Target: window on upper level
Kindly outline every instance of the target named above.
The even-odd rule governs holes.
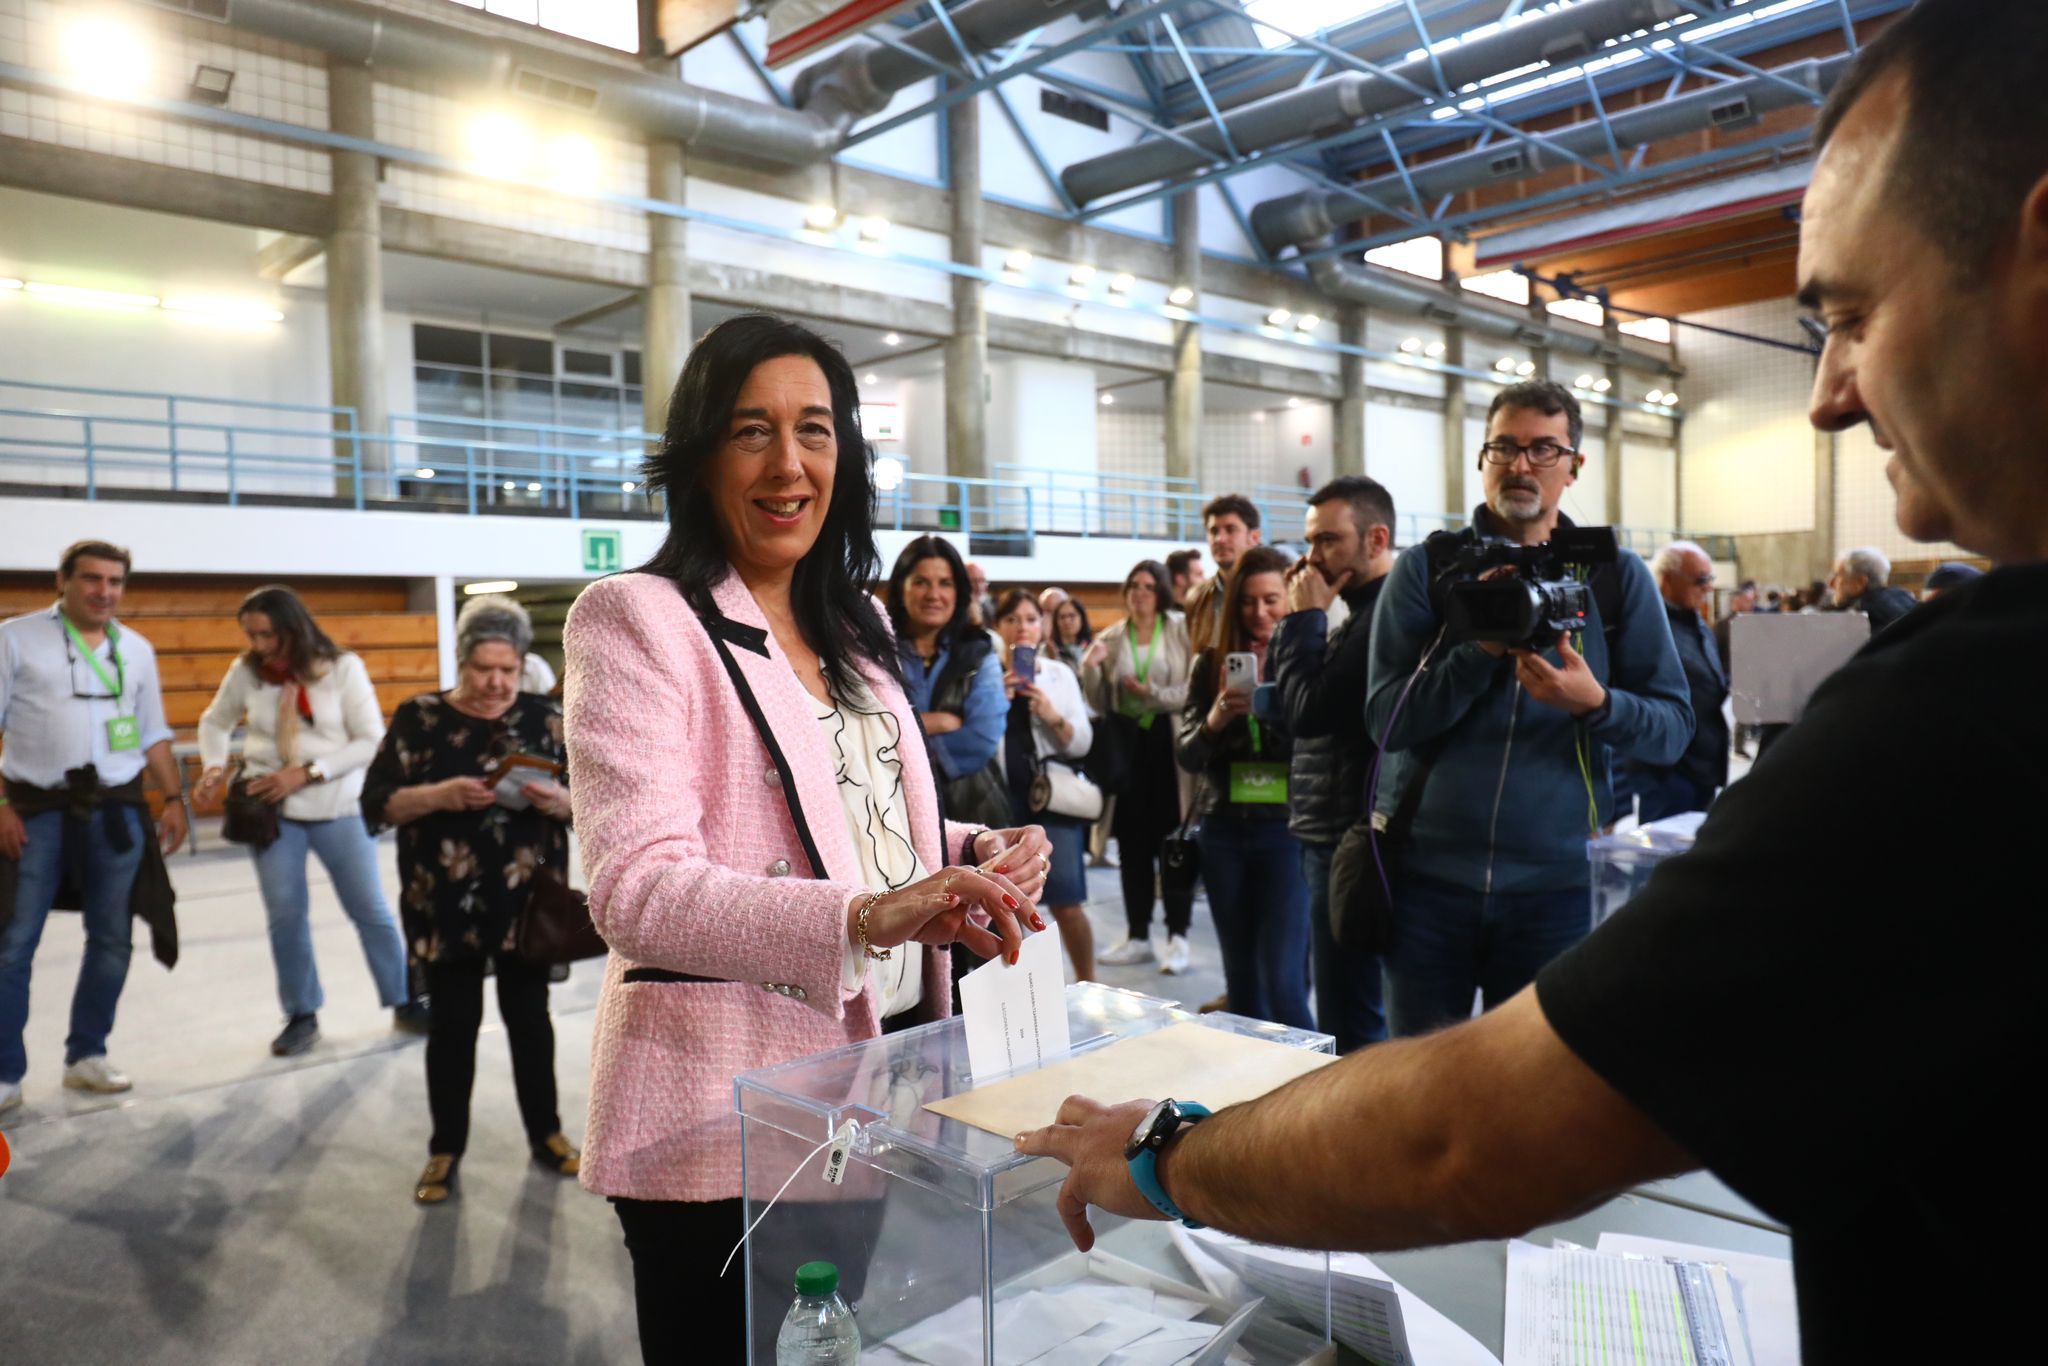
[[[639,0],[452,0],[458,4],[630,53],[640,51]]]

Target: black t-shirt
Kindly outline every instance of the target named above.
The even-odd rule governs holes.
[[[1623,911],[1538,976],[1537,993],[1550,1024],[1576,1054],[1733,1188],[1791,1227],[1805,1363],[2004,1360],[2035,1335],[2031,1244],[2042,1228],[2041,1126],[2023,1118],[2044,1080],[2037,988],[2044,969],[2043,819],[2048,813],[2048,566],[2001,569],[1906,615],[1820,688],[1801,720],[1712,808],[1693,851],[1667,862]]]

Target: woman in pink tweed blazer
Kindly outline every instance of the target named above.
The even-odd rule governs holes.
[[[869,822],[897,831],[896,878],[876,885],[843,798],[849,723],[897,740],[917,734],[886,625],[865,587],[880,568],[871,531],[872,494],[852,369],[829,342],[784,320],[750,314],[714,328],[691,353],[671,401],[668,429],[648,476],[669,498],[671,529],[663,549],[644,570],[594,583],[576,603],[565,630],[567,746],[593,919],[612,951],[598,1007],[583,1185],[614,1199],[633,1258],[643,1353],[648,1362],[744,1360],[743,1276],[717,1274],[744,1225],[733,1075],[877,1036],[892,1003],[916,999],[887,1028],[951,1013],[947,944],[1014,957],[1043,883],[1049,848],[1039,827],[994,832],[944,821],[923,745],[885,743],[853,758],[883,776]],[[889,957],[921,955],[916,981],[888,980]]]

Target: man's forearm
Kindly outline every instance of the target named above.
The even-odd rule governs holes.
[[[181,796],[183,788],[182,774],[169,741],[160,741],[149,749],[146,756],[146,764],[157,785],[167,798],[174,799]]]
[[[1546,1107],[1573,1104],[1572,1086],[1532,1086],[1547,1069],[1502,1030],[1525,1027],[1503,1015],[1538,1010],[1530,992],[1476,1022],[1419,1039],[1375,1045],[1249,1104],[1232,1107],[1183,1133],[1160,1160],[1161,1183],[1177,1205],[1198,1221],[1237,1235],[1271,1243],[1335,1250],[1387,1250],[1514,1234],[1590,1207],[1641,1179],[1694,1165],[1632,1113],[1598,1144],[1564,1133]],[[1582,1113],[1590,1116],[1603,1106],[1589,1102]]]

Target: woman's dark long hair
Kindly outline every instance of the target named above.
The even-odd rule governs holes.
[[[955,587],[955,601],[952,614],[939,631],[939,643],[950,648],[971,625],[970,616],[972,591],[961,554],[948,540],[934,535],[922,535],[909,542],[896,559],[885,590],[886,607],[899,641],[907,644],[911,636],[904,600],[905,583],[917,564],[927,559],[940,558],[947,564]]]
[[[861,433],[857,387],[852,368],[835,345],[806,327],[779,317],[756,313],[732,318],[706,333],[691,351],[673,391],[661,447],[644,464],[646,486],[666,493],[670,526],[662,547],[640,570],[672,579],[695,610],[714,611],[710,589],[730,571],[729,554],[709,485],[711,469],[725,443],[736,402],[749,376],[763,363],[790,355],[809,358],[823,371],[831,397],[837,456],[832,495],[816,542],[794,569],[790,604],[802,638],[817,654],[835,692],[856,687],[861,659],[897,679],[901,673],[887,633],[865,588],[879,572],[880,557],[873,535],[875,494],[871,476],[872,451]]]
[[[294,675],[304,683],[323,676],[327,665],[339,657],[342,651],[323,631],[298,595],[289,586],[274,584],[260,587],[247,595],[237,609],[237,622],[253,612],[266,615],[283,645],[283,653]],[[260,671],[265,662],[252,648],[243,657],[250,669]]]
[[[1086,647],[1094,642],[1094,632],[1086,607],[1078,597],[1070,595],[1054,605],[1048,615],[1046,639],[1057,646],[1077,646]],[[1079,617],[1080,625],[1077,639],[1073,641],[1062,640],[1058,625],[1059,613],[1071,604]]]
[[[1171,579],[1164,566],[1158,560],[1146,559],[1138,562],[1128,571],[1120,590],[1119,597],[1124,599],[1128,615],[1128,594],[1137,574],[1144,573],[1152,578],[1155,600],[1155,610],[1162,619],[1171,612],[1179,610],[1181,605],[1173,601]]]
[[[1225,655],[1230,652],[1249,650],[1250,646],[1242,621],[1245,587],[1251,578],[1266,573],[1285,574],[1295,561],[1286,553],[1274,547],[1261,545],[1250,549],[1240,556],[1230,571],[1223,588],[1224,600],[1220,640],[1212,664],[1215,674],[1215,687],[1221,691]]]

